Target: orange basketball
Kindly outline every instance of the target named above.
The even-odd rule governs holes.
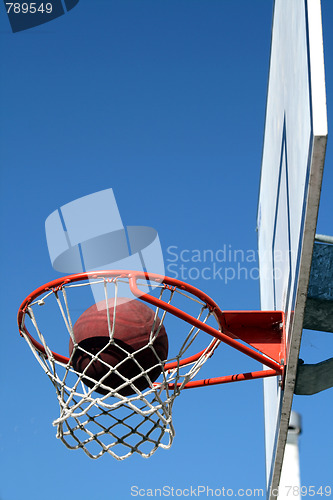
[[[107,316],[107,310],[103,301],[90,307],[79,317],[74,326],[73,331],[75,339],[81,349],[76,349],[72,361],[73,368],[81,374],[86,369],[83,381],[91,389],[95,384],[90,378],[98,382],[105,376],[102,382],[105,386],[115,390],[126,382],[122,376],[126,379],[136,379],[131,383],[141,392],[157,379],[161,372],[160,360],[166,361],[168,353],[168,338],[164,326],[161,327],[156,338],[150,346],[148,345],[154,322],[155,312],[140,300],[131,300],[124,298],[117,298],[113,343],[109,344],[110,340]],[[134,395],[135,391],[128,383],[118,391],[122,396]],[[110,322],[113,326],[114,316],[114,299],[109,299]],[[100,387],[95,390],[102,395],[107,394],[107,390]],[[154,333],[158,330],[160,322],[157,317],[154,329]],[[73,351],[73,342],[70,338],[69,349],[70,356]],[[116,367],[117,372],[109,373],[110,366]],[[98,354],[98,359],[91,362],[92,356]],[[142,369],[147,370],[147,375],[142,374]],[[128,358],[129,352],[134,357]]]

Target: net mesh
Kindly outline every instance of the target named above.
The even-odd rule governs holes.
[[[114,333],[117,320],[116,312],[120,286],[128,286],[128,277],[92,279],[76,283],[63,284],[53,289],[48,290],[28,305],[22,319],[20,331],[55,388],[61,414],[52,422],[57,429],[57,437],[70,449],[82,449],[90,458],[97,459],[106,453],[121,461],[136,452],[147,459],[159,448],[170,449],[175,433],[172,420],[172,408],[175,399],[213,353],[219,343],[215,338],[159,307],[155,307],[153,324],[147,344],[134,352],[116,344],[122,353],[120,362],[110,365],[102,355],[109,347],[115,345]],[[96,286],[103,295],[108,322],[108,340],[92,352],[76,341],[73,328],[77,319],[92,301],[91,292]],[[204,323],[211,323],[218,329],[217,320],[207,305],[192,294],[161,283],[151,284],[143,279],[138,285],[143,292],[157,297],[162,303],[173,304]],[[168,359],[161,359],[154,343],[163,326],[167,332],[169,344]],[[146,367],[140,360],[140,353],[149,349],[153,355],[154,363]],[[88,359],[85,369],[78,371],[74,358],[81,355]],[[94,378],[89,368],[100,363],[102,376]],[[136,368],[128,371],[125,364],[130,362]],[[126,295],[131,299],[136,300],[127,289]],[[71,340],[73,348],[69,350],[68,345]],[[68,356],[56,354],[64,351]],[[111,311],[110,296],[113,300]]]

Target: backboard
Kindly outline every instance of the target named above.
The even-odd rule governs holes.
[[[283,381],[276,378],[264,380],[265,435],[267,490],[268,498],[276,496],[279,483],[291,409],[301,340],[304,314],[318,211],[327,138],[327,123],[321,9],[320,0],[275,0],[273,16],[270,64],[258,209],[258,238],[261,306],[263,310],[275,309],[284,311],[286,315],[286,374]]]

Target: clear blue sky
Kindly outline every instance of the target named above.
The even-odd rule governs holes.
[[[159,450],[149,461],[136,456],[121,463],[107,456],[93,462],[81,451],[68,451],[56,437],[52,422],[59,414],[53,387],[18,334],[15,314],[24,297],[41,284],[60,276],[51,267],[43,228],[47,216],[61,205],[83,196],[112,186],[124,224],[152,226],[159,232],[168,275],[170,245],[180,255],[181,250],[228,249],[253,252],[257,250],[256,217],[265,111],[273,1],[267,0],[93,0],[82,0],[71,12],[42,26],[13,35],[3,5],[0,11],[1,67],[1,221],[3,273],[2,284],[2,327],[0,459],[1,463],[0,500],[110,499],[128,499],[132,484],[144,488],[207,486],[211,488],[265,488],[264,436],[262,382],[257,381],[186,391],[174,404],[175,442],[169,451]],[[332,389],[312,397],[294,397],[294,409],[302,414],[301,459],[302,485],[319,487],[333,484]],[[188,279],[190,283],[204,290],[224,309],[259,309],[259,281],[248,276],[258,263],[249,261],[239,280]],[[333,1],[322,0],[329,125],[333,112]],[[333,154],[329,139],[318,227],[318,233],[333,234],[332,220]],[[317,362],[333,356],[333,336],[328,334],[304,332],[301,357],[307,362]],[[211,377],[250,369],[254,364],[222,347],[212,358],[209,368]],[[193,265],[202,270],[204,262]]]

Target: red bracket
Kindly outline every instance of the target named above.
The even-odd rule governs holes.
[[[284,313],[281,311],[224,311],[223,313],[227,330],[230,335],[243,341],[250,345],[255,349],[281,364],[283,364],[285,359],[285,328]]]
[[[184,388],[191,388],[228,383],[232,382],[277,376],[283,376],[285,367],[286,344],[285,329],[285,319],[284,312],[280,311],[223,311],[224,321],[223,333],[213,335],[221,340],[254,359],[261,362],[271,368],[253,372],[243,373],[188,382]],[[225,337],[230,339],[228,342]],[[211,330],[209,334],[213,334]]]

